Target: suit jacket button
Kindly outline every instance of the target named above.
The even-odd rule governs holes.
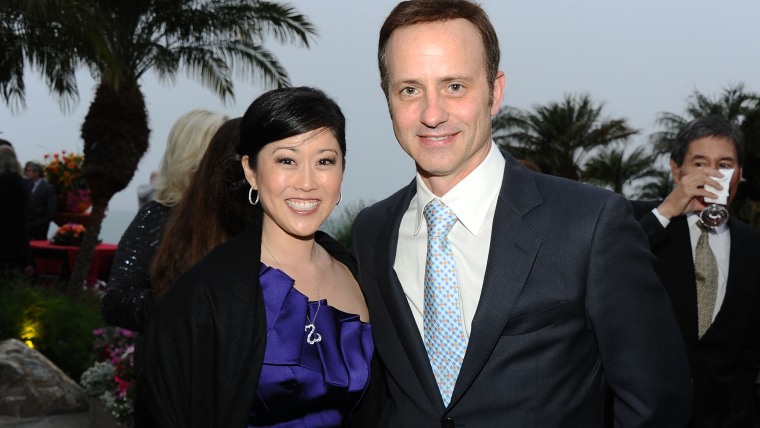
[[[441,427],[444,428],[455,428],[456,425],[453,419],[449,417],[446,417],[441,420]]]

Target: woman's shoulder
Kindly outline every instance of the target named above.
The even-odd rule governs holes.
[[[355,278],[357,275],[357,267],[355,259],[343,245],[328,234],[318,230],[315,236],[316,242],[328,252],[330,256],[338,261],[347,267]]]
[[[153,257],[153,253],[158,246],[158,238],[162,234],[167,222],[171,209],[154,201],[152,201],[139,209],[137,213],[119,240],[116,258],[128,253],[138,252],[143,254],[139,254],[139,258],[146,258],[149,260]],[[144,248],[149,247],[152,251],[144,254]]]
[[[162,204],[154,200],[147,203],[140,208],[137,213],[136,218],[144,219],[148,219],[161,218],[168,217],[171,211],[171,207]]]
[[[155,201],[151,201],[140,208],[126,230],[125,235],[153,233],[160,233],[166,225],[169,216],[171,212],[171,208],[163,205]]]
[[[213,308],[227,308],[226,311],[231,311],[235,307],[252,302],[256,298],[259,285],[258,278],[258,270],[260,263],[247,260],[234,252],[230,246],[223,243],[182,274],[156,302],[156,311],[165,311],[165,317],[190,317],[200,319],[204,319],[210,316],[209,311],[213,312]]]
[[[260,266],[260,230],[250,229],[218,245],[180,276],[175,285],[184,285],[197,292],[207,289],[217,290],[221,287],[227,289],[237,286],[248,279],[257,277]]]

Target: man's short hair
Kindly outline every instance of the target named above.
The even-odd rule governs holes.
[[[467,0],[413,0],[400,2],[390,13],[383,24],[379,33],[378,62],[381,80],[381,87],[388,97],[388,76],[386,50],[388,41],[395,30],[419,24],[442,22],[458,19],[464,19],[474,25],[481,36],[484,54],[484,64],[490,86],[494,82],[498,73],[500,58],[500,49],[497,34],[486,13],[478,4]]]
[[[696,140],[707,137],[723,138],[729,140],[734,144],[737,154],[737,161],[740,167],[743,163],[745,147],[743,134],[738,126],[721,117],[711,116],[707,116],[692,120],[682,128],[676,137],[674,145],[670,157],[679,167],[682,166],[690,143]]]
[[[38,163],[33,161],[27,161],[25,165],[25,169],[28,168],[32,169],[37,175],[39,177],[44,177],[44,174],[42,166]]]

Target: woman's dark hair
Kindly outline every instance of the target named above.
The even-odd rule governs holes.
[[[242,118],[227,120],[215,133],[199,164],[198,170],[191,177],[189,186],[180,201],[173,209],[155,256],[152,261],[150,271],[151,283],[155,294],[162,294],[183,273],[208,253],[212,248],[240,232],[253,221],[257,211],[249,209],[247,202],[247,184],[240,162],[240,157],[234,152],[239,139],[239,126]]]
[[[254,100],[243,116],[240,127],[240,140],[237,147],[237,153],[241,156],[249,155],[249,166],[255,170],[257,157],[262,148],[270,143],[323,128],[329,130],[338,142],[345,166],[346,143],[345,134],[345,118],[337,103],[320,90],[309,87],[294,87],[270,90]]]

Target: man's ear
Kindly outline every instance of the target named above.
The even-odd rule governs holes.
[[[499,70],[496,76],[496,79],[492,82],[492,86],[493,98],[491,108],[491,116],[495,116],[498,112],[502,102],[503,98],[506,81],[506,77],[503,71]]]
[[[670,164],[672,177],[673,181],[677,184],[680,184],[680,169],[681,169],[673,159],[670,159]]]

